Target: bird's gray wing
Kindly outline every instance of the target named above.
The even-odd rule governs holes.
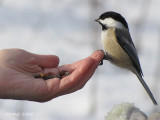
[[[136,49],[133,43],[130,35],[128,30],[122,29],[116,29],[115,32],[117,39],[118,42],[123,49],[130,57],[132,61],[135,68],[140,75],[143,75],[140,64]]]
[[[130,57],[136,70],[135,73],[143,86],[147,92],[154,104],[157,105],[157,103],[152,93],[146,83],[142,77],[143,74],[141,68],[137,53],[136,49],[132,41],[131,37],[129,33],[129,31],[125,30],[117,30],[117,28],[115,32],[117,39],[117,40],[120,45],[123,49]]]

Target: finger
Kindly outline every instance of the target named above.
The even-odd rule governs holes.
[[[57,67],[59,63],[59,58],[57,56],[53,55],[35,55],[35,61],[40,67],[47,68]]]
[[[73,87],[78,85],[79,79],[80,81],[82,77],[87,71],[93,63],[93,60],[89,58],[88,58],[84,59],[85,60],[81,63],[81,67],[80,65],[76,70],[71,73],[72,74],[66,77],[61,80],[60,85],[61,93],[63,94],[67,93],[67,91]]]
[[[97,51],[95,52],[90,56],[87,58],[82,60],[66,66],[76,70],[74,72],[75,75],[73,76],[76,77],[72,79],[76,79],[81,78],[83,77],[88,79],[88,77],[92,77],[91,76],[99,64],[102,59],[103,59],[104,55],[105,54],[101,51]],[[63,70],[62,68],[65,68],[65,66],[59,68]]]
[[[81,63],[86,59],[82,59],[82,60],[75,62],[71,64],[63,65],[59,67],[58,66],[59,71],[64,70],[71,72],[75,70],[75,69],[81,65]],[[100,62],[103,58],[104,57],[104,53],[101,51],[96,51],[90,56],[89,57],[94,59],[96,63],[95,66],[98,66]]]
[[[48,89],[48,98],[47,99],[49,100],[54,98],[60,95],[58,94],[60,90],[59,88],[61,79],[57,78],[52,78],[54,79],[50,79],[45,81]]]
[[[96,51],[93,53],[92,54],[92,55],[87,58],[91,58],[94,59],[96,64],[94,65],[98,66],[100,61],[102,60],[104,56],[104,52],[100,51],[96,50],[98,51]],[[72,64],[72,68],[75,68],[79,66],[80,64],[81,66],[81,62],[85,59],[78,61]],[[98,63],[98,64],[97,65],[97,63]]]
[[[104,52],[100,51],[96,51],[90,56],[93,60],[94,58],[95,65],[94,63],[93,67],[98,67],[98,66],[100,62],[103,58],[104,56]]]
[[[74,65],[75,63],[74,67],[77,66],[77,68],[74,68],[76,70],[68,76],[60,80],[61,79],[51,79],[46,81],[50,95],[51,96],[47,99],[51,99],[58,96],[70,93],[75,91],[78,90],[83,87],[93,74],[95,70],[99,64],[99,63],[102,59],[104,55],[103,52],[97,51],[92,54],[92,55],[87,58],[77,62],[73,63]],[[72,64],[68,64],[68,65],[61,66],[60,69],[63,68],[63,70],[65,69],[69,70],[71,67],[73,70],[73,65]],[[79,66],[76,65],[78,64]],[[67,68],[68,67],[70,68]]]
[[[79,89],[82,88],[86,83],[92,76],[94,73],[100,62],[103,58],[104,57],[104,53],[101,51],[97,51],[95,52],[90,56],[94,61],[92,65],[85,74],[84,74],[82,79],[84,80],[80,81],[79,86],[78,90]]]
[[[72,64],[65,64],[67,65],[63,65],[58,67],[58,71],[60,71],[64,70],[70,72],[71,73],[77,68]]]
[[[88,69],[86,73],[85,71],[85,75],[84,73],[82,77],[81,75],[81,78],[78,78],[82,80],[79,80],[79,81],[76,86],[75,84],[69,91],[68,89],[68,93],[70,93],[80,89],[84,87],[84,86],[87,82],[92,76],[94,73],[96,69],[99,64],[99,62],[103,59],[104,55],[104,53],[100,51],[97,51],[93,53],[90,57],[91,58],[95,61],[94,62]]]

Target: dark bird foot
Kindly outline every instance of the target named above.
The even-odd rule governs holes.
[[[103,65],[103,60],[109,60],[109,57],[107,53],[102,50],[98,50],[98,51],[102,51],[104,54],[104,56],[102,60],[100,61],[99,66]]]
[[[102,59],[99,64],[99,66],[103,65],[103,59]]]

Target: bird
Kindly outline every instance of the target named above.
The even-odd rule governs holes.
[[[128,25],[124,17],[120,14],[116,12],[110,11],[109,11],[100,15],[98,19],[94,20],[97,22],[101,25],[102,29],[101,36],[101,40],[103,48],[104,56],[103,60],[99,64],[102,65],[104,60],[108,60],[113,64],[121,68],[127,69],[136,75],[151,99],[155,106],[158,105],[151,91],[146,83],[143,78],[143,74],[139,60],[139,58],[137,52],[137,51],[133,42],[130,34]]]

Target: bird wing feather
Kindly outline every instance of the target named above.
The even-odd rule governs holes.
[[[120,30],[116,30],[115,32],[116,34],[117,40],[120,45],[123,49],[130,57],[133,63],[134,67],[136,71],[134,71],[141,83],[147,92],[149,96],[155,105],[157,105],[157,103],[152,93],[146,83],[142,77],[143,74],[141,68],[139,60],[136,49],[132,41],[131,37],[129,33],[129,31]]]
[[[118,42],[123,49],[130,57],[132,61],[135,68],[140,75],[143,76],[142,70],[140,64],[136,49],[133,43],[130,35],[128,30],[122,29],[116,29],[115,32],[117,39]]]

